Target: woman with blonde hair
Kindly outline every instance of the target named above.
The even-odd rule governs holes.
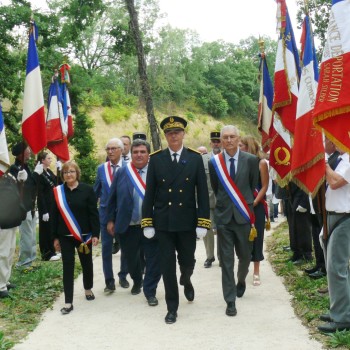
[[[83,283],[85,291],[85,297],[89,302],[95,299],[94,295],[91,289],[93,286],[93,272],[92,247],[98,244],[100,231],[99,218],[97,207],[97,199],[93,190],[92,186],[80,182],[80,176],[81,172],[79,166],[72,161],[68,161],[62,166],[61,176],[64,184],[54,188],[54,201],[52,211],[52,224],[51,228],[54,239],[54,245],[57,250],[61,250],[63,266],[63,282],[65,298],[65,305],[61,310],[62,315],[70,313],[73,309],[74,266],[75,262],[75,250],[77,250],[83,273]]]
[[[253,286],[258,286],[261,284],[260,277],[260,261],[264,260],[263,247],[265,225],[266,209],[265,211],[266,197],[266,192],[268,188],[269,180],[268,164],[257,140],[252,136],[248,135],[241,138],[239,145],[240,150],[256,155],[259,159],[259,169],[260,173],[259,178],[259,183],[254,195],[255,199],[253,203],[255,218],[255,225],[257,232],[257,236],[254,241],[251,260],[254,264],[253,281]]]

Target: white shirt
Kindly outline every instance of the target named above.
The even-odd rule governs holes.
[[[230,160],[232,158],[234,158],[235,162],[234,160],[235,169],[235,173],[237,173],[238,165],[239,149],[238,147],[237,150],[237,151],[233,157],[232,157],[224,150],[225,161],[227,169],[229,170],[230,168],[231,163]]]
[[[175,152],[173,151],[169,148],[170,153],[172,162],[174,159],[173,154],[175,153],[177,154],[176,159],[177,162],[179,162],[180,157],[183,150],[183,145],[180,150]]]
[[[333,190],[328,186],[326,193],[326,210],[339,213],[350,213],[350,169],[349,154],[345,153],[339,156],[342,160],[339,163],[335,170],[335,172],[344,178],[348,183],[340,188]]]

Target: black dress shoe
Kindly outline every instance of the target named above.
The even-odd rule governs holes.
[[[227,303],[226,314],[228,316],[235,316],[237,315],[237,311],[235,306],[235,302],[229,302]]]
[[[119,279],[119,285],[123,288],[129,288],[129,285],[130,287],[128,280],[127,282],[126,278],[123,278]]]
[[[90,301],[95,300],[95,297],[92,291],[91,294],[85,295],[86,299],[86,300]]]
[[[73,309],[73,305],[71,303],[71,306],[69,308],[65,307],[64,307],[60,310],[63,315],[69,314]]]
[[[326,276],[326,273],[320,269],[316,271],[317,272],[311,273],[309,275],[309,277],[313,279],[319,279]]]
[[[113,281],[108,282],[106,283],[106,287],[104,288],[104,292],[107,293],[113,293],[115,291],[116,287],[115,286],[115,282]]]
[[[346,322],[347,323],[337,322],[331,322],[318,326],[318,328],[319,330],[324,333],[334,333],[338,331],[349,331],[350,329],[350,323]]]
[[[191,283],[190,284],[186,284],[184,287],[184,294],[187,300],[192,302],[194,299],[195,294],[194,289]]]
[[[6,286],[8,291],[11,289],[15,289],[16,287],[16,285],[9,282],[8,282]]]
[[[3,291],[0,291],[0,299],[5,298],[9,298],[10,296],[7,290]]]
[[[148,297],[147,300],[149,306],[156,306],[158,305],[158,301],[156,297],[154,296],[150,296],[152,297]]]
[[[137,295],[141,293],[141,288],[140,284],[134,284],[131,290],[131,294],[133,295]]]
[[[119,252],[120,248],[119,242],[117,241],[116,240],[113,244],[112,249],[112,254],[115,254]]]
[[[319,270],[319,267],[315,266],[316,267],[308,268],[304,269],[305,273],[310,274],[311,274]]]
[[[331,317],[329,313],[325,314],[323,314],[319,316],[319,319],[325,322],[333,322],[333,319]]]
[[[215,261],[215,257],[212,257],[214,258],[206,259],[206,261],[204,262],[204,266],[205,268],[209,268],[211,267],[213,262]]]
[[[172,311],[168,311],[168,312],[165,318],[165,323],[170,324],[172,324],[176,322],[177,314],[177,313]]]
[[[236,288],[236,294],[238,298],[242,297],[244,295],[246,288],[246,283],[244,282],[238,282]]]

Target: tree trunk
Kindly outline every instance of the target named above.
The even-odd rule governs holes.
[[[150,127],[152,145],[154,151],[160,149],[161,149],[161,144],[158,125],[154,115],[153,102],[150,88],[146,70],[146,63],[144,55],[144,51],[139,28],[138,19],[137,13],[134,6],[134,0],[125,0],[126,5],[129,13],[130,19],[130,24],[135,42],[136,47],[137,51],[138,63],[138,68],[139,76],[141,84],[142,93],[146,103],[146,107],[147,117]]]

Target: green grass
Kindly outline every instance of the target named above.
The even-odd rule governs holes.
[[[323,343],[327,348],[350,349],[350,332],[339,332],[329,335],[323,335],[317,330],[317,326],[323,322],[318,319],[320,315],[328,312],[329,304],[329,299],[328,295],[321,295],[317,290],[326,286],[326,278],[315,280],[310,279],[304,272],[304,269],[310,266],[305,264],[296,266],[288,260],[292,254],[283,250],[283,246],[289,246],[288,228],[287,223],[283,223],[277,229],[267,240],[266,242],[269,253],[269,260],[276,274],[282,277],[286,288],[292,296],[292,305],[297,316],[302,320],[303,324],[309,328],[310,335]]]

